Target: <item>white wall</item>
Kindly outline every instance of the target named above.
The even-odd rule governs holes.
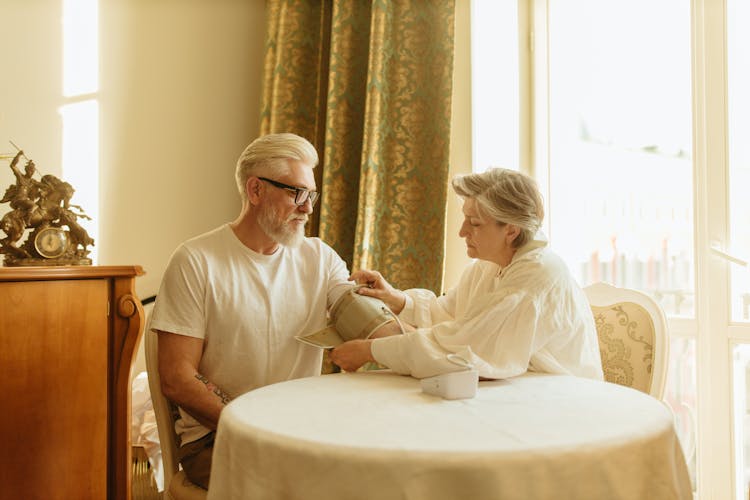
[[[99,101],[99,136],[92,135],[91,141],[98,141],[99,204],[95,230],[98,265],[140,264],[148,274],[137,280],[137,293],[142,298],[156,294],[167,259],[179,242],[234,218],[240,207],[233,176],[235,162],[242,149],[258,134],[265,6],[264,0],[99,0],[99,90],[89,96]],[[0,6],[0,58],[4,74],[0,81],[0,154],[15,152],[7,140],[12,140],[33,159],[41,173],[62,176],[63,130],[58,108],[71,101],[62,96],[63,57],[62,0],[3,0]],[[0,191],[15,181],[5,161],[0,161]],[[8,204],[2,204],[0,214],[8,210]],[[78,197],[83,188],[74,183]],[[81,0],[67,0],[69,6]]]
[[[459,174],[467,174],[472,172],[471,133],[472,129],[471,76],[471,43],[470,28],[471,6],[470,0],[456,0],[455,29],[454,69],[452,102],[451,141],[449,180]],[[467,255],[465,241],[457,235],[463,220],[462,209],[458,199],[449,184],[448,190],[446,224],[445,257],[443,291],[451,288],[457,284],[464,269],[471,261]]]

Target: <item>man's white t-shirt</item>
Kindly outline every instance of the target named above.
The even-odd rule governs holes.
[[[151,329],[204,339],[204,349],[198,371],[231,397],[236,397],[253,389],[281,381],[320,374],[323,350],[296,341],[293,336],[312,333],[326,327],[328,307],[351,285],[346,265],[334,250],[317,238],[306,238],[298,248],[281,247],[272,255],[259,254],[242,244],[229,225],[225,225],[185,242],[174,252],[163,277],[150,323]],[[210,431],[180,409],[181,418],[175,426],[183,444],[199,439]]]

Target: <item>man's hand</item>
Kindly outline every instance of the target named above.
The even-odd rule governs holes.
[[[352,340],[344,343],[333,349],[330,354],[331,361],[345,371],[352,372],[357,370],[366,363],[375,361],[371,352],[371,346],[372,340]]]

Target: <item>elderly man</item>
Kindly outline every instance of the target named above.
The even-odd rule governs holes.
[[[180,438],[180,460],[188,478],[206,489],[208,485],[214,435],[222,409],[234,397],[259,387],[281,381],[320,374],[322,350],[295,341],[294,336],[307,334],[325,327],[327,310],[341,293],[351,286],[346,265],[334,251],[319,239],[304,237],[304,227],[318,197],[313,171],[319,158],[312,144],[297,135],[287,133],[263,136],[251,143],[240,156],[236,169],[236,179],[242,202],[241,212],[234,221],[183,243],[173,254],[163,278],[150,325],[159,334],[159,370],[164,394],[181,408],[176,428]]]

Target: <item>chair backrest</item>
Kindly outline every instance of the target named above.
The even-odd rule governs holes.
[[[166,500],[205,500],[207,496],[206,490],[191,482],[180,468],[177,449],[177,438],[174,425],[179,415],[177,406],[167,399],[162,392],[158,367],[158,334],[151,330],[149,317],[144,335],[146,365],[150,392],[155,416],[160,443],[164,476],[164,490],[162,498]]]
[[[665,315],[660,306],[649,296],[639,291],[623,288],[600,282],[587,286],[584,290],[590,303],[596,326],[605,380],[634,388],[660,399],[663,394],[667,370],[669,350],[668,330]]]
[[[162,455],[162,462],[164,470],[164,491],[169,491],[170,482],[179,469],[179,462],[177,458],[177,445],[174,427],[176,407],[162,394],[158,366],[158,335],[150,329],[150,318],[146,326],[144,337],[146,365],[151,398],[156,420]]]

